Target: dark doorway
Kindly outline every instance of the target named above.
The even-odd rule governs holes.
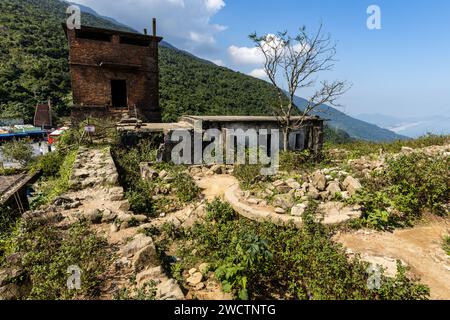
[[[126,108],[127,106],[127,91],[126,80],[111,80],[111,93],[112,107],[117,108]]]

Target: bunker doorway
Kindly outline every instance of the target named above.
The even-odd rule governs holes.
[[[126,80],[111,80],[111,95],[112,107],[115,108],[127,108],[127,89]]]

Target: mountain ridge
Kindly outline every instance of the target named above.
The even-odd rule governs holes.
[[[5,36],[0,39],[0,108],[1,116],[24,115],[27,120],[32,119],[35,104],[51,98],[58,116],[66,116],[70,111],[67,106],[71,100],[67,58],[68,54],[67,43],[60,23],[66,19],[65,11],[69,3],[56,0],[3,0],[0,4],[0,36]],[[273,107],[277,104],[276,92],[273,86],[266,82],[215,64],[210,61],[199,58],[185,51],[176,48],[166,42],[160,47],[160,95],[164,121],[174,121],[185,114],[226,115],[263,115],[272,114]],[[328,106],[323,106],[321,112],[326,111],[334,117],[329,123],[330,127],[348,132],[352,138],[376,141],[387,141],[405,138],[392,132],[350,117]],[[84,13],[82,24],[125,31],[134,30],[123,24],[116,25],[111,19],[99,18],[100,15],[91,9],[93,13]],[[299,107],[303,98],[297,98]],[[90,9],[84,6],[85,11]]]

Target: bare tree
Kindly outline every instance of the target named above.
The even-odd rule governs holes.
[[[294,38],[286,32],[279,32],[275,35],[271,34],[260,36],[254,33],[249,36],[265,57],[264,70],[270,81],[277,89],[279,106],[275,110],[275,114],[283,128],[284,150],[288,149],[288,137],[291,130],[301,128],[305,120],[318,107],[326,103],[337,106],[336,100],[347,91],[349,86],[343,81],[328,82],[324,81],[320,83],[320,87],[307,101],[306,105],[301,112],[294,103],[295,96],[299,89],[316,86],[316,77],[319,72],[331,70],[335,65],[336,46],[331,40],[330,35],[324,35],[322,31],[322,24],[317,32],[311,35],[306,32],[306,28],[302,27]],[[282,84],[288,87],[285,91]],[[293,117],[300,112],[299,117]]]

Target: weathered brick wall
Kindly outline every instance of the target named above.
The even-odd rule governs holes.
[[[127,81],[127,90],[128,104],[131,109],[135,104],[140,117],[146,121],[158,122],[162,120],[159,105],[159,93],[158,38],[154,38],[149,46],[140,46],[121,43],[119,35],[113,35],[111,42],[77,38],[74,30],[67,30],[70,50],[69,58],[74,104],[78,106],[107,106],[111,104],[111,80],[119,79]]]

